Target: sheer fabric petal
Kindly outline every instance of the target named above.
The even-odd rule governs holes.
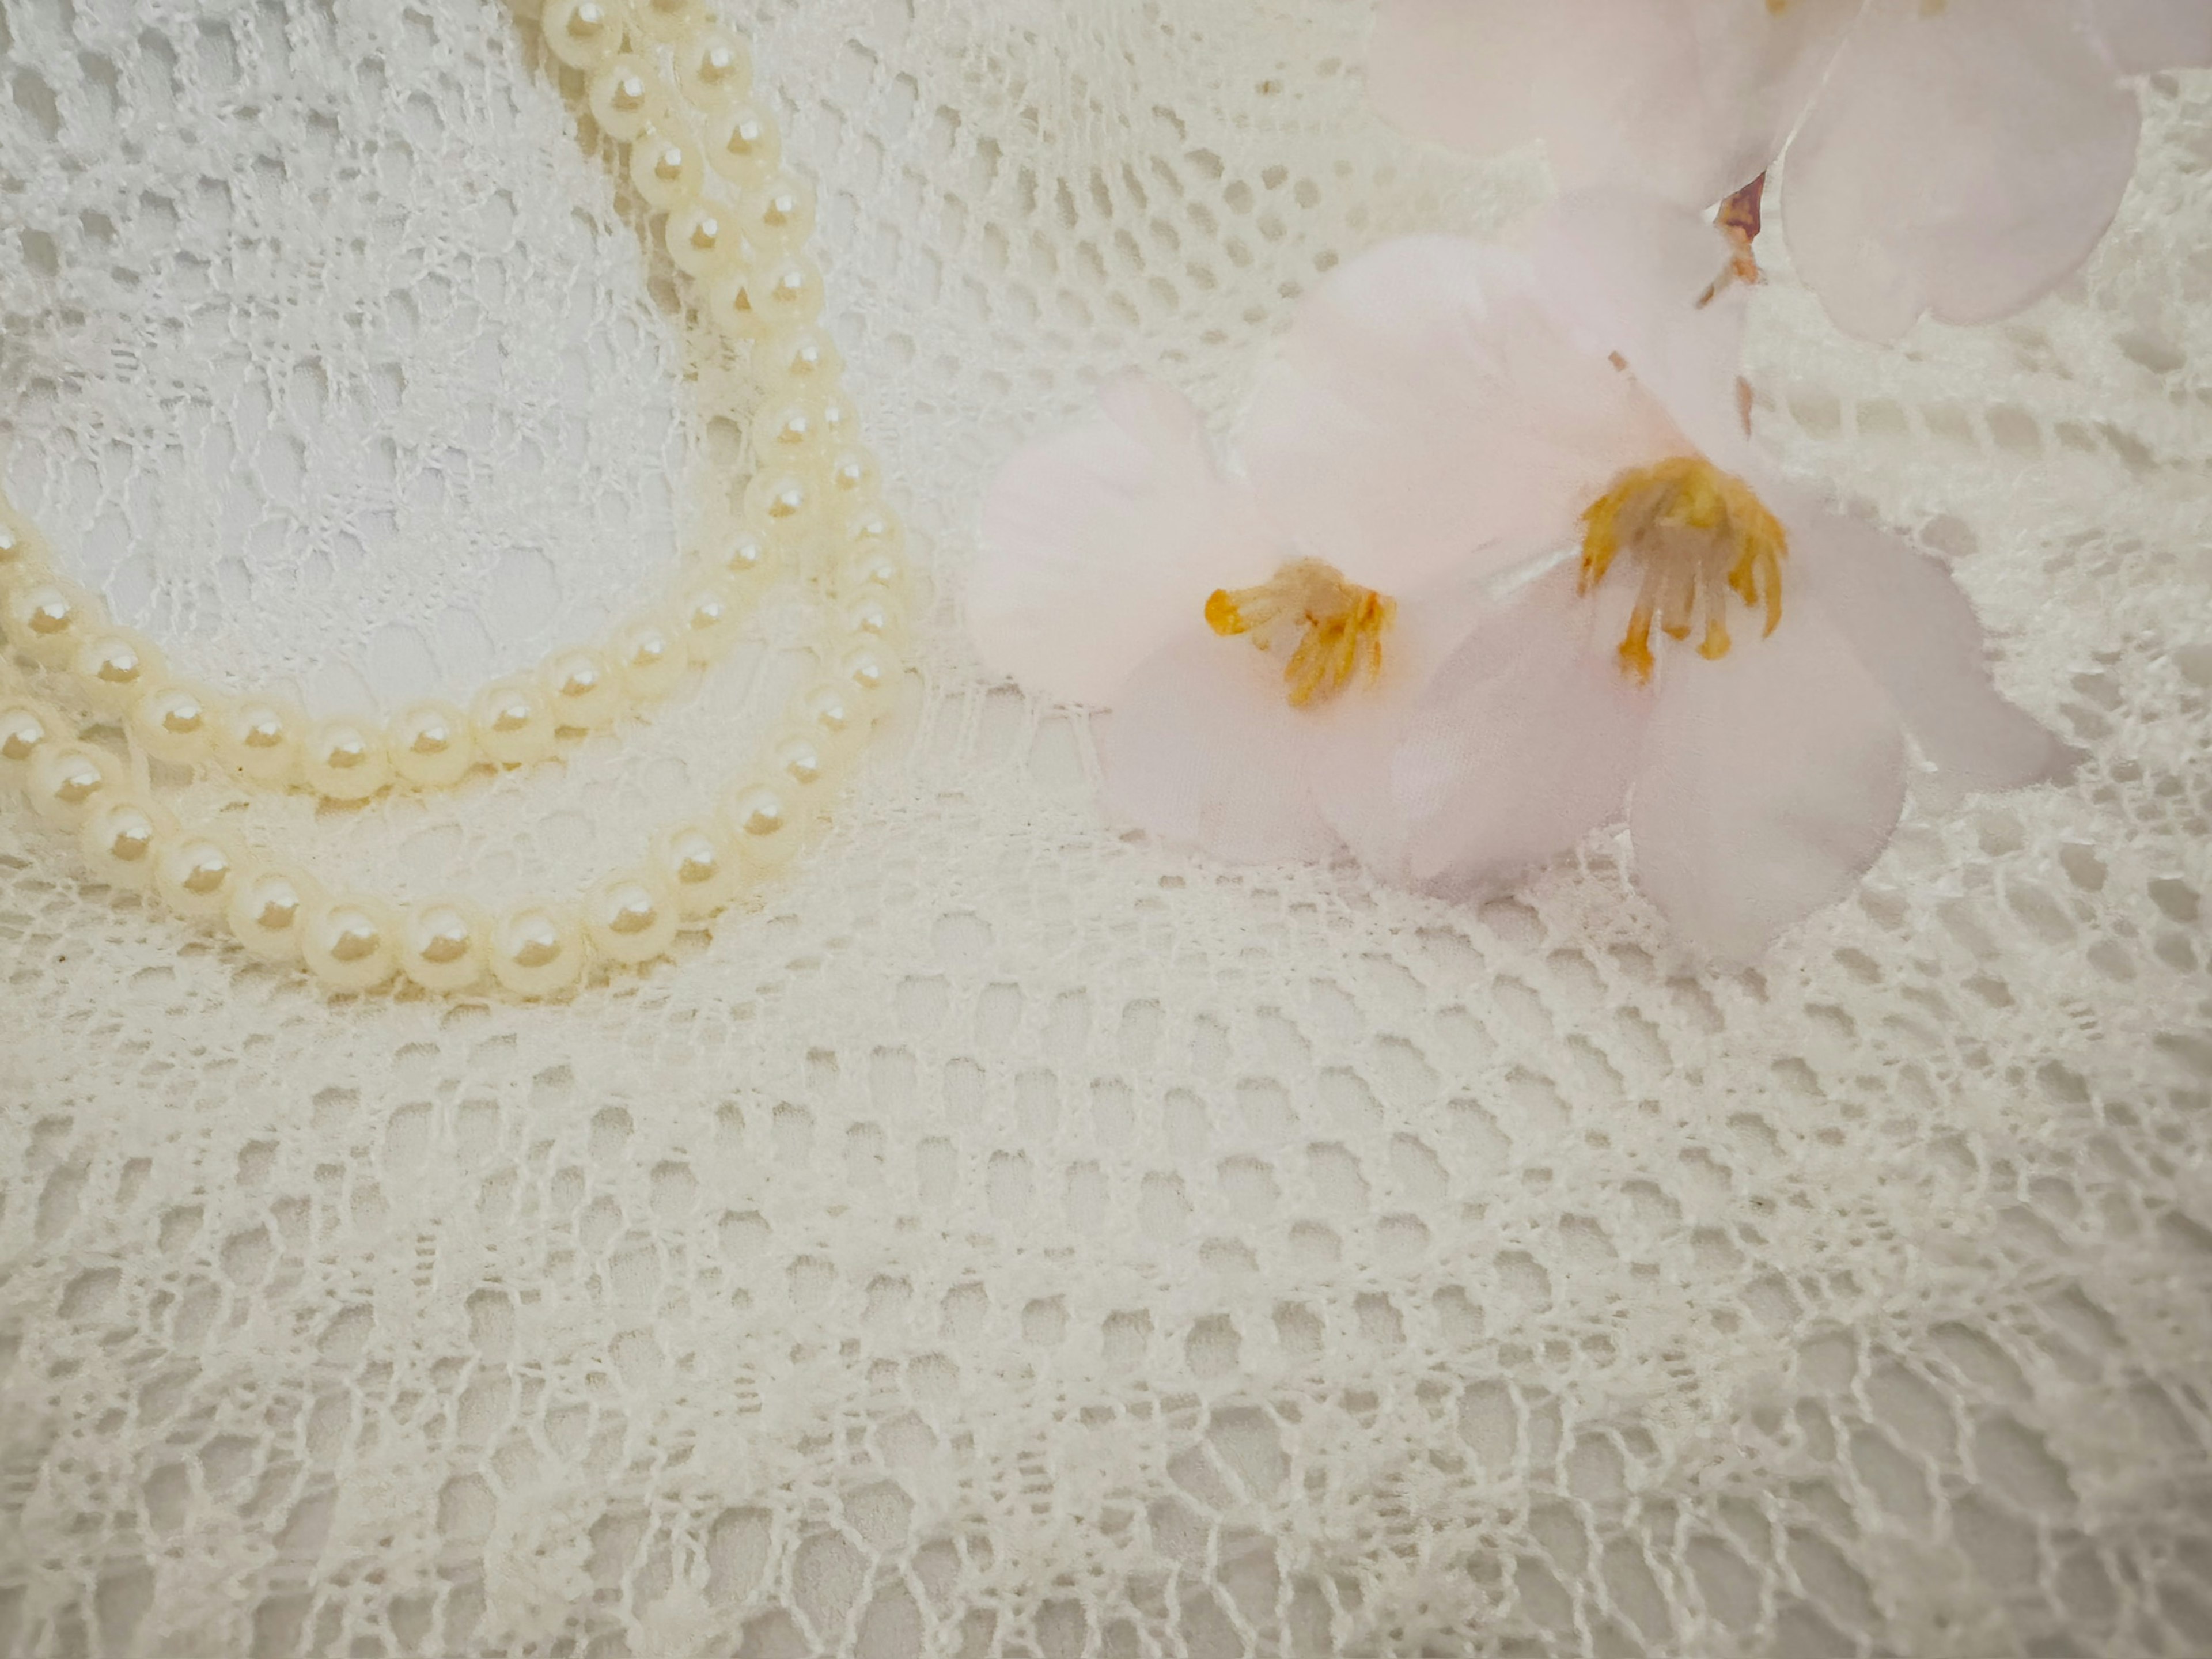
[[[1886,690],[1922,751],[1937,768],[1932,798],[1947,803],[1968,792],[2018,787],[2061,776],[2071,753],[2056,736],[1999,694],[1990,676],[1982,628],[1968,601],[1941,564],[1876,528],[1818,509],[1795,506],[1786,511],[1794,536],[1792,567],[1808,601],[1817,605]]]
[[[1594,608],[1577,600],[1571,568],[1540,577],[1479,627],[1436,674],[1408,729],[1394,770],[1393,790],[1409,824],[1409,869],[1413,880],[1455,890],[1478,890],[1572,848],[1589,830],[1620,816],[1652,702],[1650,693],[1627,678],[1593,629]]]
[[[1680,935],[1717,957],[1749,961],[1781,930],[1846,893],[1884,848],[1900,815],[1905,784],[1905,746],[1897,714],[1884,690],[1818,611],[1801,603],[1771,638],[1747,641],[1718,663],[1678,656],[1668,661],[1628,811],[1637,878]]]
[[[1770,163],[1795,124],[1861,0],[1797,0],[1778,12],[1763,0],[1382,0],[1368,60],[1370,90],[1383,115],[1413,133],[1486,155],[1540,138],[1564,185],[1613,183],[1655,193],[1685,208],[1705,208],[1754,177]]]
[[[1308,554],[1333,562],[1355,581],[1395,595],[1507,567],[1567,539],[1577,514],[1624,465],[1681,449],[1682,441],[1650,395],[1566,335],[1541,301],[1527,260],[1465,239],[1426,236],[1390,240],[1334,272],[1307,299],[1258,383],[1243,447],[1247,468],[1263,511]]]
[[[971,635],[984,660],[1033,690],[1078,702],[1103,703],[1139,662],[1198,616],[1213,588],[1263,580],[1278,559],[1242,485],[1221,475],[1195,410],[1178,392],[1133,375],[1108,385],[1099,416],[1027,446],[1009,460],[993,483],[984,507],[983,547],[969,580],[968,607]]]
[[[1783,174],[1782,213],[1794,264],[1841,327],[1878,341],[1899,337],[1924,311],[1950,323],[1975,324],[2009,315],[2043,295],[2081,265],[2110,223],[2133,170],[2140,122],[2134,93],[2121,84],[2073,0],[1948,0],[1943,8],[1874,7],[1850,38],[1788,155]]]
[[[2100,33],[2118,67],[2125,73],[2142,73],[2166,68],[2212,66],[2212,6],[2204,0],[2093,0],[2093,8]]]

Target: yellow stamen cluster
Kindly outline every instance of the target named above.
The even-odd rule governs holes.
[[[1655,621],[1668,637],[1684,641],[1703,623],[1698,653],[1710,661],[1726,656],[1732,644],[1724,617],[1726,592],[1765,613],[1764,635],[1772,635],[1783,615],[1782,562],[1788,552],[1787,532],[1748,485],[1700,457],[1685,455],[1625,471],[1585,513],[1578,592],[1587,596],[1601,585],[1619,553],[1626,549],[1642,565],[1641,585],[1619,653],[1625,670],[1648,683],[1655,665],[1650,638]]]
[[[1214,591],[1205,605],[1206,620],[1217,635],[1249,635],[1262,652],[1270,649],[1279,630],[1295,628],[1302,635],[1283,672],[1290,703],[1297,708],[1334,699],[1364,667],[1371,680],[1380,676],[1384,662],[1384,636],[1395,617],[1396,601],[1349,582],[1328,562],[1309,558],[1287,562],[1268,582],[1250,588]]]

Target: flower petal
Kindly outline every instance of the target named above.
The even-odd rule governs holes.
[[[1279,665],[1241,640],[1218,638],[1201,626],[1183,628],[1170,643],[1146,659],[1114,695],[1112,712],[1097,725],[1108,811],[1163,838],[1190,844],[1233,863],[1326,859],[1336,849],[1337,839],[1316,803],[1313,787],[1316,750],[1313,729],[1285,700]]]
[[[1195,410],[1177,392],[1133,375],[1103,387],[1100,416],[1028,445],[1005,464],[985,501],[983,546],[968,580],[967,605],[971,635],[983,659],[1033,690],[1076,702],[1104,702],[1142,659],[1200,616],[1212,590],[1263,580],[1279,558],[1243,484],[1222,476]]]
[[[1785,160],[1781,205],[1796,267],[1842,327],[1878,341],[1899,337],[1924,311],[1950,323],[1978,324],[2011,314],[2042,295],[2082,264],[2111,222],[2133,170],[2140,120],[2133,92],[2122,85],[2070,0],[1948,0],[1942,8],[1873,8],[1847,44]]]
[[[1577,516],[1623,465],[1681,450],[1683,441],[1648,393],[1566,335],[1544,305],[1526,258],[1463,239],[1425,235],[1387,241],[1332,273],[1304,301],[1257,386],[1242,449],[1261,506],[1310,556],[1329,561],[1355,581],[1395,596],[1503,569],[1569,538]]]
[[[2212,6],[2201,0],[2094,0],[2098,27],[2118,67],[2124,73],[2142,73],[2166,68],[2212,66]]]
[[[1707,207],[1757,175],[1778,153],[1862,0],[1801,0],[1781,9],[1754,0],[1382,0],[1369,57],[1369,87],[1383,116],[1410,131],[1485,155],[1534,139],[1545,140],[1555,173],[1568,188],[1599,182],[1628,185],[1691,209]]]
[[[1456,891],[1482,889],[1571,848],[1589,830],[1620,814],[1652,699],[1622,672],[1613,653],[1592,634],[1595,609],[1577,600],[1572,568],[1541,576],[1496,611],[1437,672],[1408,730],[1394,769],[1393,792],[1410,823],[1409,870],[1413,880]]]
[[[1987,666],[1983,629],[1969,603],[1943,566],[1877,528],[1814,507],[1777,501],[1793,535],[1792,573],[1804,595],[1843,635],[1862,662],[1885,687],[1923,753],[1937,769],[1932,798],[1947,805],[1968,792],[2018,787],[2057,777],[2069,769],[2072,752],[2053,734],[1996,691]]]
[[[1778,932],[1848,892],[1887,844],[1902,809],[1905,756],[1898,715],[1887,694],[1819,611],[1799,605],[1772,637],[1747,641],[1717,663],[1677,656],[1668,662],[1628,811],[1637,878],[1679,932],[1697,945],[1729,960],[1753,959]]]
[[[1617,353],[1686,435],[1716,462],[1740,471],[1746,442],[1738,396],[1747,291],[1739,284],[1715,289],[1733,254],[1723,234],[1701,215],[1653,198],[1611,189],[1583,191],[1560,198],[1545,217],[1531,255],[1539,290],[1568,331],[1599,357]]]

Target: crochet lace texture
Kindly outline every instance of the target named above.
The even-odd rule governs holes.
[[[858,402],[933,580],[911,700],[817,854],[765,902],[667,962],[552,1006],[324,994],[76,875],[73,851],[19,809],[0,812],[0,1655],[1073,1659],[1298,1655],[2185,1656],[2212,1652],[2212,76],[2150,82],[2140,181],[2086,276],[2012,325],[1870,349],[1838,337],[1773,248],[1752,337],[1759,428],[1793,471],[1948,555],[1998,641],[2001,688],[2085,751],[2070,783],[1940,811],[1917,806],[1856,899],[1796,930],[1756,973],[1705,972],[1668,945],[1607,836],[1480,909],[1376,889],[1349,868],[1229,870],[1103,824],[1086,721],[980,676],[957,622],[982,483],[1015,442],[1079,413],[1101,373],[1146,366],[1228,417],[1292,301],[1338,260],[1396,231],[1509,228],[1547,188],[1532,158],[1474,167],[1390,136],[1363,106],[1363,0],[732,0],[795,161],[821,180],[823,254]],[[210,684],[284,683],[322,713],[465,692],[651,592],[694,518],[693,459],[742,475],[745,382],[696,328],[516,21],[487,0],[7,0],[0,35],[0,410],[9,486],[71,572]],[[787,601],[697,693],[540,771],[348,809],[163,778],[173,801],[371,891],[574,891],[763,739],[804,606]]]

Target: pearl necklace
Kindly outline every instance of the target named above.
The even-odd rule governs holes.
[[[400,906],[374,896],[326,890],[305,872],[246,849],[226,831],[178,823],[111,750],[89,741],[0,653],[0,780],[23,789],[38,817],[73,835],[95,881],[154,894],[179,915],[218,921],[255,957],[301,963],[333,991],[365,992],[399,975],[432,993],[468,992],[489,980],[518,996],[556,995],[580,983],[592,963],[641,963],[668,952],[680,927],[704,923],[796,855],[896,687],[908,587],[902,532],[838,385],[842,360],[817,323],[823,304],[821,272],[802,249],[815,219],[811,191],[781,168],[775,126],[750,100],[750,61],[744,41],[713,24],[701,0],[547,0],[539,22],[551,55],[580,75],[593,122],[628,159],[628,173],[707,315],[723,335],[746,347],[767,394],[741,516],[682,560],[669,598],[618,624],[603,641],[556,649],[533,672],[495,681],[460,708],[423,702],[385,722],[355,718],[310,724],[295,706],[265,694],[228,699],[167,674],[159,651],[52,569],[43,538],[0,501],[0,635],[59,689],[122,728],[147,758],[220,768],[240,781],[358,801],[388,787],[450,788],[477,765],[520,766],[554,754],[559,732],[604,728],[726,652],[747,606],[783,568],[818,576],[828,617],[813,651],[824,672],[797,693],[762,765],[726,787],[715,813],[664,827],[641,866],[602,878],[580,902],[532,900],[494,915],[464,896]]]

